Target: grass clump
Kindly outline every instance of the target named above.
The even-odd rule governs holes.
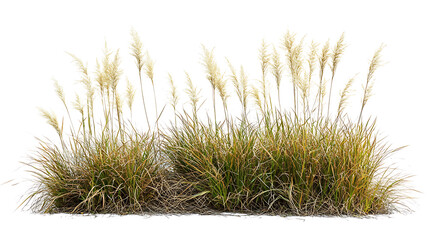
[[[277,194],[277,198],[287,210],[299,215],[314,214],[370,214],[387,213],[390,207],[397,199],[391,192],[401,183],[402,179],[391,179],[385,174],[390,171],[382,166],[383,160],[396,150],[391,150],[377,139],[375,131],[375,122],[368,122],[358,125],[348,122],[341,125],[320,119],[316,120],[297,120],[287,115],[279,115],[266,127],[266,131],[262,134],[261,145],[263,154],[270,164],[269,172],[272,186]]]
[[[121,140],[116,136],[106,135],[99,139],[95,139],[90,143],[75,138],[67,150],[59,148],[43,141],[39,147],[39,154],[33,158],[34,163],[32,163],[39,187],[33,194],[37,199],[35,210],[46,212],[80,212],[91,213],[141,211],[147,203],[153,199],[156,191],[153,187],[159,170],[153,159],[153,136],[136,134],[127,136]]]
[[[74,121],[60,84],[55,83],[56,90],[70,121],[70,134],[63,134],[64,122],[59,122],[53,114],[42,109],[43,115],[59,136],[59,143],[41,141],[39,149],[30,164],[36,177],[36,187],[27,202],[31,201],[34,210],[48,212],[105,212],[124,213],[128,212],[189,213],[234,212],[304,215],[360,215],[388,213],[398,208],[405,195],[400,190],[406,178],[397,175],[395,171],[385,166],[385,159],[401,148],[393,149],[377,135],[375,120],[363,118],[365,107],[372,93],[375,73],[380,64],[381,48],[376,51],[369,66],[358,118],[354,120],[346,112],[346,107],[356,76],[349,78],[341,92],[338,106],[332,106],[332,91],[345,47],[343,33],[332,49],[328,41],[321,48],[313,41],[308,47],[303,39],[297,40],[296,35],[289,32],[283,37],[281,47],[273,46],[272,53],[264,40],[259,50],[261,77],[254,86],[242,65],[238,70],[227,60],[230,74],[223,74],[220,65],[215,61],[214,51],[203,46],[202,62],[211,88],[211,103],[213,107],[213,117],[201,118],[200,108],[205,102],[201,97],[200,89],[194,83],[189,73],[185,71],[186,89],[192,111],[179,111],[179,96],[173,76],[168,74],[171,89],[170,104],[174,111],[175,119],[169,127],[161,127],[159,121],[164,108],[159,113],[154,80],[154,61],[143,53],[142,44],[136,32],[132,32],[131,54],[135,60],[138,71],[138,79],[147,128],[144,132],[133,125],[132,115],[135,92],[133,85],[128,80],[125,95],[130,112],[129,119],[124,114],[118,86],[123,73],[120,68],[119,51],[113,52],[105,48],[103,60],[97,63],[95,82],[89,75],[86,67],[81,60],[71,55],[82,73],[81,82],[86,91],[84,97],[77,96],[73,106],[79,116],[78,121]],[[155,118],[152,122],[147,111],[144,91],[147,87],[154,93]],[[292,88],[292,102],[282,96],[282,83],[291,80]],[[228,108],[233,97],[238,97],[242,113],[232,114]],[[216,116],[216,97],[221,98],[224,116]],[[143,70],[150,82],[150,86],[142,80]],[[229,95],[228,87],[231,83],[236,96]],[[278,96],[273,102],[272,91]],[[256,110],[252,111],[252,99]]]
[[[230,132],[220,131],[216,131],[212,125],[206,125],[201,122],[193,120],[188,116],[180,118],[181,128],[173,128],[168,131],[169,135],[165,135],[163,149],[172,164],[174,168],[175,172],[191,183],[201,196],[207,195],[210,206],[217,210],[226,211],[240,211],[258,209],[257,205],[260,200],[258,194],[268,189],[261,181],[257,181],[264,169],[254,152],[257,142],[257,128],[250,129],[243,124],[241,128],[230,126]]]

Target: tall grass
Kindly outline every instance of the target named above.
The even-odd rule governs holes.
[[[122,96],[117,89],[122,77],[119,54],[105,47],[103,60],[98,64],[94,82],[82,60],[72,55],[82,75],[81,82],[87,91],[83,97],[78,95],[73,105],[80,117],[75,122],[61,86],[56,82],[56,90],[70,122],[70,131],[65,135],[62,121],[48,111],[42,110],[42,114],[59,135],[59,144],[43,141],[29,166],[35,176],[36,187],[27,200],[35,210],[47,212],[113,212],[117,213],[153,211],[158,212],[201,212],[220,211],[303,215],[332,214],[360,215],[388,213],[398,208],[406,195],[400,190],[406,179],[384,164],[385,159],[400,148],[392,148],[377,134],[376,121],[364,117],[364,111],[372,93],[375,73],[381,62],[381,47],[376,51],[369,66],[358,117],[355,121],[345,112],[352,85],[358,80],[356,76],[349,78],[341,92],[338,106],[332,106],[332,88],[340,79],[334,81],[345,47],[345,38],[343,33],[332,49],[328,41],[321,47],[313,41],[307,46],[305,39],[298,40],[295,34],[288,32],[282,40],[281,46],[273,46],[272,51],[264,40],[259,50],[260,76],[256,85],[251,83],[243,65],[238,70],[228,60],[229,73],[224,74],[214,57],[214,51],[203,46],[202,61],[211,90],[213,118],[207,113],[200,113],[202,102],[200,91],[189,74],[185,71],[186,91],[192,111],[178,110],[179,94],[172,76],[168,74],[171,87],[170,102],[174,112],[174,123],[164,128],[159,127],[158,121],[163,110],[159,113],[156,96],[153,61],[148,55],[144,58],[142,44],[137,34],[132,32],[131,54],[136,63],[143,107],[147,126],[147,131],[138,130],[133,124],[132,114],[135,91],[131,82],[127,82],[125,97],[131,114],[127,117],[123,110]],[[151,81],[156,117],[153,122],[149,119],[143,90],[149,85],[143,81],[142,70]],[[242,110],[240,114],[231,113],[228,108],[237,96]],[[216,97],[221,98],[224,115],[223,120],[216,115]],[[281,84],[288,79],[292,82],[292,94]],[[270,80],[275,88],[277,100],[271,96]],[[228,88],[231,84],[236,96],[230,94]],[[200,118],[201,114],[207,114],[208,118]],[[252,112],[252,101],[257,110]],[[281,95],[293,97],[290,101]],[[286,102],[293,104],[288,110]]]

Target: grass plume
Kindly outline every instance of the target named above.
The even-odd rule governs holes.
[[[173,78],[171,74],[168,74],[169,81],[170,85],[170,104],[173,108],[175,117],[175,124],[177,124],[176,116],[177,112],[178,97],[177,90],[177,89],[174,83]]]
[[[131,32],[132,39],[131,48],[131,55],[134,57],[136,66],[138,70],[138,75],[139,79],[141,96],[142,96],[142,101],[144,109],[147,125],[148,125],[148,129],[150,129],[150,124],[147,112],[144,94],[143,90],[142,73],[143,68],[144,64],[144,56],[142,52],[143,51],[142,47],[142,43],[138,34],[133,29]]]
[[[322,49],[322,50],[318,58],[319,68],[319,78],[318,93],[317,98],[318,96],[318,112],[317,116],[321,116],[323,112],[323,100],[325,89],[326,89],[325,84],[324,78],[325,68],[329,58],[329,47],[330,49],[329,41],[327,41]]]
[[[200,100],[200,90],[197,90],[196,85],[195,87],[189,74],[190,73],[185,72],[186,77],[187,81],[187,86],[186,93],[188,96],[191,103],[192,109],[192,111],[194,119],[196,119],[197,115],[198,103]]]
[[[282,77],[283,69],[283,68],[282,64],[280,60],[280,56],[276,49],[276,48],[273,49],[272,62],[271,64],[272,68],[272,74],[274,75],[277,89],[278,102],[280,111],[282,111],[280,96],[280,85]]]
[[[362,115],[364,108],[366,105],[369,99],[372,94],[372,90],[374,82],[374,75],[376,70],[380,67],[381,63],[381,53],[385,45],[381,45],[374,54],[373,56],[369,67],[367,76],[365,84],[364,93],[362,100],[361,108],[359,116],[359,123],[362,119]]]
[[[261,46],[259,50],[259,56],[261,71],[262,76],[261,77],[260,83],[262,91],[262,94],[264,109],[266,109],[268,100],[267,100],[269,93],[268,95],[269,88],[267,79],[267,75],[269,70],[270,60],[270,56],[268,50],[268,44],[267,44],[264,39],[261,44]]]
[[[336,44],[335,48],[332,51],[332,58],[331,56],[332,61],[330,66],[331,70],[331,77],[328,100],[328,107],[327,114],[329,117],[329,113],[331,102],[331,95],[333,82],[334,78],[337,68],[345,49],[344,40],[344,32],[340,37]]]
[[[209,50],[203,45],[202,44],[203,52],[203,65],[205,66],[206,72],[206,77],[207,79],[210,83],[212,87],[212,93],[213,105],[214,117],[215,127],[217,128],[216,106],[216,90],[219,85],[220,77],[220,71],[216,62],[214,58],[214,55],[213,50]]]

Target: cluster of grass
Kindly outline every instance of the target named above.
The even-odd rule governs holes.
[[[377,137],[375,121],[364,120],[363,112],[371,94],[375,72],[380,64],[381,46],[375,53],[369,65],[358,119],[354,121],[344,112],[354,78],[350,79],[343,88],[338,106],[331,106],[331,98],[336,72],[345,48],[343,34],[332,47],[327,41],[321,48],[314,42],[307,48],[303,40],[297,40],[294,34],[288,32],[282,40],[282,50],[272,49],[263,41],[259,53],[261,76],[256,86],[251,84],[242,66],[238,72],[228,60],[229,74],[224,74],[216,62],[213,51],[203,46],[202,60],[212,92],[213,114],[207,113],[208,118],[201,118],[200,108],[203,103],[198,87],[194,85],[190,75],[186,72],[187,90],[191,111],[178,110],[178,92],[170,74],[171,92],[170,102],[174,112],[174,120],[169,127],[163,128],[157,123],[166,107],[159,112],[156,97],[153,101],[156,119],[151,121],[148,114],[144,92],[150,82],[152,93],[156,96],[153,61],[143,50],[141,41],[136,33],[132,32],[131,54],[135,60],[139,87],[144,113],[147,129],[139,131],[124,113],[122,95],[118,93],[118,85],[122,77],[119,52],[113,52],[106,47],[102,61],[98,62],[95,77],[91,77],[85,64],[71,54],[82,75],[81,82],[86,90],[85,96],[77,96],[73,106],[79,114],[79,120],[73,121],[62,87],[55,83],[56,90],[70,121],[70,133],[63,134],[64,121],[59,122],[54,114],[42,110],[43,115],[60,136],[57,143],[41,141],[38,152],[29,164],[36,178],[36,186],[26,201],[35,211],[50,212],[109,212],[113,213],[144,212],[161,212],[202,213],[210,211],[306,215],[313,214],[354,214],[361,215],[387,213],[396,209],[404,195],[399,188],[405,179],[384,165],[384,160],[397,149],[392,149]],[[293,101],[291,109],[282,108],[281,84],[288,76],[291,80]],[[228,110],[232,97],[227,87],[231,82],[243,110],[237,117]],[[131,114],[136,90],[128,81],[125,99]],[[277,100],[271,95],[270,80],[275,84]],[[219,106],[223,108],[223,116],[217,116]]]

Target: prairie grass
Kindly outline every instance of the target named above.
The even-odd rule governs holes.
[[[133,123],[133,106],[136,90],[128,79],[124,98],[118,91],[123,73],[120,67],[119,51],[111,51],[106,45],[102,61],[98,62],[94,79],[80,59],[71,54],[82,76],[81,82],[86,92],[83,96],[77,95],[72,105],[79,117],[74,118],[61,85],[55,82],[56,91],[70,122],[70,131],[64,134],[64,122],[48,111],[42,109],[42,115],[57,133],[59,141],[41,141],[37,152],[29,164],[35,177],[35,188],[25,202],[36,211],[48,212],[129,213],[155,212],[160,213],[195,213],[230,212],[305,215],[354,215],[383,214],[398,210],[406,196],[402,187],[406,179],[384,164],[387,157],[401,148],[392,148],[378,135],[375,120],[364,118],[364,110],[371,96],[376,72],[381,63],[382,46],[375,52],[368,69],[358,119],[354,120],[347,114],[346,109],[353,83],[357,81],[357,76],[349,78],[341,92],[338,106],[332,106],[332,88],[340,79],[335,79],[345,48],[345,37],[343,33],[332,49],[328,41],[321,47],[314,41],[308,47],[304,38],[298,40],[295,33],[287,32],[281,42],[281,46],[272,46],[263,41],[259,50],[261,76],[256,85],[251,83],[243,65],[238,69],[227,60],[229,73],[225,75],[215,59],[214,51],[202,46],[202,64],[211,87],[213,114],[199,112],[203,101],[200,90],[189,73],[185,71],[186,91],[191,111],[179,107],[179,97],[176,80],[168,73],[171,89],[169,101],[174,113],[174,121],[168,127],[160,127],[158,122],[164,109],[159,112],[154,77],[154,62],[144,50],[137,33],[132,32],[131,56],[135,59],[138,74],[129,75],[139,83],[145,119],[147,130],[139,130]],[[144,92],[147,88],[154,93],[155,119],[149,119]],[[238,98],[242,110],[240,114],[233,114],[228,109],[234,97]],[[284,81],[292,82],[292,92],[284,95],[293,97],[290,101],[282,96]],[[220,103],[225,116],[217,116],[216,107]],[[130,112],[129,116],[123,113],[123,97]],[[271,95],[271,85],[275,87],[277,99]],[[143,70],[150,82],[145,82],[142,75]],[[228,92],[231,83],[234,91]],[[216,102],[217,95],[222,102]],[[292,103],[289,110],[286,103]]]

